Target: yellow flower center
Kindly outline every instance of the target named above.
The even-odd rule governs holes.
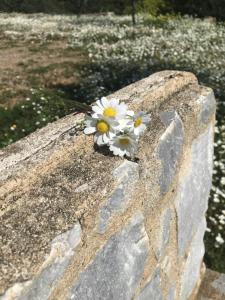
[[[105,117],[113,118],[114,117],[117,115],[117,111],[112,107],[107,107],[109,108],[105,108],[103,114]]]
[[[108,123],[106,121],[102,120],[101,120],[97,122],[96,127],[97,131],[103,134],[108,132],[110,127]]]
[[[122,137],[124,138],[120,138],[119,141],[121,145],[126,146],[130,143],[130,141],[128,137]]]
[[[134,123],[134,126],[135,128],[140,126],[142,123],[142,118],[140,117],[136,119]]]

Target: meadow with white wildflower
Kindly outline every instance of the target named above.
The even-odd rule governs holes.
[[[129,16],[103,16],[99,15],[91,16],[71,16],[25,15],[16,14],[12,15],[0,14],[0,31],[15,43],[19,40],[23,39],[27,41],[37,40],[44,44],[51,40],[63,40],[67,45],[68,49],[72,49],[82,51],[86,58],[86,62],[80,70],[80,81],[71,87],[66,85],[64,90],[70,91],[70,99],[89,104],[126,85],[160,70],[171,69],[186,70],[195,73],[201,84],[214,88],[218,104],[215,143],[213,186],[210,197],[209,209],[207,215],[208,229],[205,237],[206,249],[205,259],[208,267],[225,273],[225,131],[225,23],[214,23],[207,20],[196,19],[189,17],[149,17],[138,16],[137,26],[133,27]],[[54,107],[54,96],[48,102],[48,96],[42,91],[43,100],[36,95],[30,95],[30,101],[25,101],[9,111],[0,110],[0,114],[8,124],[7,138],[0,134],[1,145],[5,145],[19,132],[17,138],[22,137],[22,129],[26,130],[23,136],[48,122],[43,120],[51,121],[56,117],[68,113],[67,106]],[[109,138],[112,139],[111,150],[117,152],[119,140],[116,134]],[[96,130],[96,121],[92,118],[89,122],[89,132]],[[20,122],[15,122],[22,111],[24,119],[20,118]],[[52,108],[54,112],[49,119],[48,114]],[[26,121],[31,114],[33,123]],[[137,121],[140,115],[136,115],[133,121]],[[96,107],[95,111],[101,114],[100,109]],[[105,135],[101,142],[110,136]],[[33,100],[36,105],[31,105]]]

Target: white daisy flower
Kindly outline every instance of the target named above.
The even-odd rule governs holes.
[[[224,239],[222,237],[220,233],[219,233],[217,237],[216,236],[216,240],[219,244],[223,244],[224,243]]]
[[[122,157],[125,155],[132,157],[136,154],[138,146],[138,140],[137,136],[130,132],[126,133],[122,133],[121,135],[117,135],[113,137],[109,144],[110,145],[109,147],[110,151],[112,151],[114,155],[118,155],[118,156]]]
[[[130,124],[129,126],[130,122],[130,117],[128,116],[117,120],[119,124],[118,130],[121,132],[130,131]]]
[[[86,121],[85,122],[86,128],[84,129],[84,133],[87,134],[91,134],[95,133],[95,135],[94,139],[97,144],[100,145],[108,144],[110,140],[114,137],[117,131],[116,128],[118,128],[119,124],[116,120],[112,120],[104,118],[99,119],[95,119],[91,117],[87,117]]]
[[[132,117],[132,121],[131,121],[126,125],[130,127],[131,127],[134,133],[134,134],[138,136],[143,134],[147,127],[151,119],[150,115],[145,113],[146,112],[141,111],[137,113]]]
[[[127,105],[124,103],[120,103],[119,100],[114,98],[109,100],[105,97],[102,97],[101,100],[96,101],[96,105],[93,106],[92,109],[94,112],[92,115],[93,118],[97,118],[98,119],[104,117],[102,118],[113,119],[121,119],[125,117],[127,112]]]

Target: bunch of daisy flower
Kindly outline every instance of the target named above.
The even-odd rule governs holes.
[[[144,113],[146,112],[141,111],[135,114],[133,111],[129,110],[126,104],[114,98],[109,100],[105,97],[103,97],[99,100],[98,100],[94,106],[92,106],[92,111],[91,116],[86,117],[84,133],[87,134],[94,134],[94,141],[100,146],[104,145],[108,145],[110,150],[113,154],[121,157],[126,156],[130,157],[134,157],[137,151],[138,147],[138,143],[139,137],[143,134],[147,127],[151,119],[149,114]]]

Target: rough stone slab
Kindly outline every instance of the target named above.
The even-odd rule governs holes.
[[[199,121],[205,124],[208,124],[212,118],[216,111],[216,102],[214,94],[212,90],[209,90],[212,92],[205,94],[207,95],[201,95],[197,101],[200,105],[201,106],[201,110],[198,119],[199,117]]]
[[[170,254],[165,256],[164,255],[162,262],[161,260],[160,266],[161,272],[165,275],[167,275],[164,278],[164,284],[165,282],[170,285],[167,294],[168,295],[164,298],[167,300],[175,300],[176,293],[176,289],[178,282],[174,282],[174,279],[171,278],[171,272],[174,266],[173,265],[172,258]]]
[[[170,227],[172,215],[171,213],[171,209],[169,208],[168,208],[163,215],[162,219],[161,230],[161,243],[159,251],[159,256],[160,258],[163,254],[169,241],[170,233]]]
[[[225,298],[225,274],[222,274],[218,277],[220,278],[215,279],[212,283],[212,285],[211,283],[212,287],[219,291],[220,291],[221,294],[224,295]]]
[[[176,289],[176,285],[172,285],[172,286],[169,290],[169,291],[168,295],[167,300],[174,300],[175,298]]]
[[[225,274],[220,273],[207,269],[206,271],[200,287],[198,295],[196,300],[224,300],[225,298]]]
[[[193,142],[191,150],[191,162],[186,175],[181,180],[178,190],[178,195],[175,201],[178,219],[178,239],[179,255],[183,256],[191,239],[207,209],[209,193],[211,188],[213,152],[213,130],[211,125],[208,129]]]
[[[190,252],[189,253],[185,264],[183,268],[182,267],[181,288],[181,293],[180,300],[187,300],[193,291],[200,278],[200,274],[202,263],[203,258],[205,250],[203,240],[204,235],[206,228],[206,222],[204,217],[202,220],[191,244]]]
[[[166,208],[161,214],[159,218],[159,225],[157,229],[157,232],[154,232],[154,234],[152,234],[151,243],[153,247],[155,254],[158,260],[163,257],[164,253],[165,253],[166,247],[169,241],[170,235],[170,228],[172,217],[172,212],[170,208]]]
[[[75,138],[69,132],[76,130],[76,125],[84,119],[84,114],[80,114],[76,116],[70,115],[65,117],[40,129],[24,138],[11,145],[4,149],[0,149],[0,180],[4,180],[9,177],[15,174],[15,172],[19,171],[24,168],[25,162],[31,158],[36,158],[36,156],[41,150],[46,149],[52,144],[57,143],[58,140],[63,139],[72,141]],[[44,159],[48,158],[47,151],[45,151],[45,156],[37,158],[39,159]]]
[[[76,223],[72,229],[56,237],[52,242],[51,247],[51,251],[49,255],[46,259],[41,268],[39,275],[31,281],[23,283],[17,283],[9,289],[6,292],[0,299],[1,300],[47,300],[51,292],[58,281],[62,276],[69,264],[71,258],[74,253],[75,249],[80,242],[81,238],[81,228],[79,223]]]
[[[94,256],[96,251],[95,242],[100,248],[107,244],[108,233],[101,236],[93,232],[99,208],[104,207],[106,199],[110,198],[115,187],[115,181],[112,174],[113,170],[122,162],[121,158],[112,156],[103,148],[94,147],[93,137],[82,134],[82,127],[78,123],[83,121],[83,115],[74,116],[73,114],[51,124],[14,144],[0,151],[0,247],[1,251],[0,272],[0,294],[4,294],[7,289],[19,282],[33,282],[40,275],[39,268],[50,253],[51,241],[57,236],[70,228],[79,220],[84,224],[85,232],[83,239],[84,247],[79,254],[80,258],[79,264]],[[199,86],[196,77],[190,73],[175,71],[166,71],[152,75],[117,92],[107,97],[120,99],[135,111],[143,110],[152,114],[152,121],[144,136],[141,140],[137,160],[140,167],[140,177],[137,184],[139,195],[129,208],[128,213],[135,209],[148,211],[149,208],[154,207],[157,219],[162,207],[158,210],[161,203],[160,188],[157,180],[161,171],[162,164],[155,154],[154,150],[159,141],[161,133],[170,127],[173,121],[164,126],[159,117],[160,111],[167,111],[176,110],[181,118],[186,129],[185,138],[188,143],[193,139],[193,135],[197,136],[205,125],[199,123],[196,116],[199,112],[199,106],[196,101],[206,88]],[[63,294],[59,300],[64,300],[71,284],[65,287],[67,278],[77,278],[79,270],[83,270],[84,266],[80,265],[76,268],[73,264],[66,274],[66,278],[60,281],[53,293],[57,291]],[[120,231],[119,224],[110,227],[110,232]],[[146,219],[147,228],[149,234],[150,225]],[[89,238],[93,241],[88,244]]]
[[[141,213],[137,213],[125,227],[122,231],[112,236],[103,248],[99,251],[91,264],[82,272],[72,288],[68,299],[81,300],[115,300],[121,299],[126,300],[131,299],[136,288],[143,275],[144,267],[149,251],[149,241],[143,223],[143,216]]]
[[[183,125],[181,120],[179,116],[176,111],[169,111],[165,112],[162,112],[160,116],[162,121],[167,128],[166,130],[160,139],[159,146],[157,152],[162,164],[162,172],[159,180],[160,182],[160,188],[161,194],[167,193],[172,182],[174,178],[179,160],[181,156],[183,143],[184,133]]]
[[[137,300],[148,300],[152,299],[157,300],[163,300],[162,292],[160,284],[160,268],[157,268],[149,281],[145,286],[138,297],[137,296]]]
[[[113,176],[117,182],[116,187],[110,197],[103,206],[100,210],[96,228],[97,232],[102,234],[106,231],[108,223],[113,216],[123,210],[126,206],[130,199],[135,186],[134,184],[138,181],[139,177],[139,166],[137,163],[125,160],[120,166],[113,171]]]
[[[172,266],[171,257],[172,256],[166,255],[161,262],[160,265],[161,270],[167,275],[168,278],[170,275],[171,270]]]

